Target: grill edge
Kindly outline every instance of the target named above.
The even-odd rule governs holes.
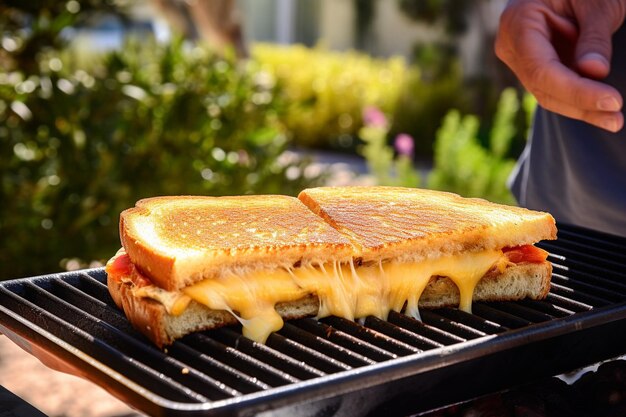
[[[559,224],[559,240],[539,245],[550,251],[555,273],[552,288],[546,301],[475,303],[472,315],[454,309],[422,310],[422,322],[395,312],[386,322],[369,317],[360,324],[334,317],[319,320],[305,319],[288,322],[280,332],[269,337],[266,347],[243,338],[235,327],[189,335],[162,352],[133,330],[108,295],[104,270],[96,269],[9,281],[0,284],[0,331],[38,356],[59,358],[77,374],[93,381],[147,414],[180,416],[203,415],[250,415],[270,410],[320,415],[340,415],[347,411],[375,415],[382,413],[416,413],[594,363],[626,352],[626,343],[611,336],[626,329],[626,260],[619,251],[626,248],[626,240]]]

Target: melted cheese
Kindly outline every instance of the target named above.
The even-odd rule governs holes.
[[[160,288],[153,285],[147,285],[149,286],[136,287],[132,289],[134,297],[144,297],[156,300],[161,303],[169,314],[177,316],[183,313],[191,301],[190,297],[182,293],[169,291]]]
[[[265,342],[269,334],[282,328],[283,320],[274,307],[277,302],[284,302],[295,301],[305,296],[309,293],[298,286],[288,271],[284,270],[276,270],[269,274],[265,272],[254,272],[242,277],[234,274],[222,278],[205,280],[184,289],[184,293],[196,301],[214,310],[225,310],[230,312],[242,323],[244,336],[256,341]]]
[[[216,279],[205,280],[184,289],[184,294],[212,309],[229,311],[242,323],[244,336],[263,343],[271,332],[279,330],[284,323],[275,309],[275,303],[294,301],[314,293],[320,299],[318,318],[334,315],[354,320],[372,315],[385,320],[391,310],[400,311],[406,303],[406,314],[419,318],[418,303],[422,293],[432,276],[448,276],[458,287],[460,294],[460,309],[470,312],[474,289],[478,282],[494,265],[500,269],[507,260],[499,249],[470,253],[417,262],[400,263],[392,262],[356,267],[351,264],[330,264],[252,273],[245,276],[231,275]]]

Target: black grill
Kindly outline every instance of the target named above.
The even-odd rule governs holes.
[[[472,315],[455,309],[421,310],[422,322],[398,313],[391,313],[387,322],[369,316],[360,324],[336,317],[290,321],[263,346],[242,337],[239,329],[234,327],[190,335],[161,351],[136,332],[111,300],[106,287],[106,276],[102,268],[16,280],[0,283],[0,330],[44,361],[51,355],[73,368],[74,372],[95,382],[142,411],[157,415],[251,415],[274,409],[275,415],[395,415],[419,412],[552,375],[626,353],[626,239],[569,226],[559,226],[559,240],[539,244],[550,252],[554,270],[551,292],[545,301],[474,303]]]

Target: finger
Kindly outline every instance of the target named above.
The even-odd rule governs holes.
[[[559,56],[552,42],[553,32],[558,32],[561,37],[574,43],[578,36],[578,27],[568,19],[558,15],[549,9],[537,5],[528,8],[520,3],[514,7],[508,7],[502,14],[498,33],[496,34],[495,47],[496,55],[514,70],[519,66],[519,57],[526,56],[530,59],[551,59]]]
[[[615,29],[604,19],[599,19],[593,14],[588,14],[581,17],[579,21],[580,32],[576,50],[577,67],[582,74],[597,79],[605,78],[609,74],[612,51],[612,34]]]
[[[577,66],[580,73],[594,79],[602,79],[607,77],[610,71],[610,57],[607,59],[604,55],[594,52],[586,52],[577,59]]]
[[[624,118],[621,112],[613,112],[595,111],[583,110],[566,102],[559,101],[553,97],[545,96],[538,100],[539,105],[545,109],[573,119],[580,120],[608,131],[615,132],[621,130],[624,124]]]
[[[572,105],[580,106],[584,110],[600,110],[617,111],[621,106],[619,95],[616,90],[611,87],[583,78],[563,63],[552,42],[556,31],[564,38],[570,38],[573,43],[577,37],[577,31],[570,21],[542,8],[523,16],[506,16],[507,19],[515,18],[515,22],[521,30],[516,33],[507,32],[496,46],[496,51],[504,62],[512,69],[525,87],[535,95],[547,95],[555,97],[560,101],[568,102]],[[612,97],[616,100],[606,99]],[[610,104],[607,108],[607,100]]]
[[[529,68],[521,76],[521,81],[527,89],[537,96],[550,96],[561,102],[565,102],[584,111],[608,111],[613,112],[621,110],[623,104],[621,94],[614,88],[606,84],[587,78],[582,77],[564,65],[557,58],[550,61],[534,61],[528,64]]]
[[[541,106],[556,113],[575,119],[580,120],[612,132],[618,132],[623,126],[624,120],[621,112],[623,101],[622,97],[618,91],[609,85],[582,77],[557,61],[553,61],[533,70],[530,79],[521,81],[529,91],[534,94]]]

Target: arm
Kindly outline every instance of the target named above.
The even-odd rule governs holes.
[[[609,74],[612,51],[611,37],[621,25],[626,15],[626,0],[511,0],[502,14],[496,44],[496,53],[513,71],[527,90],[535,96],[542,107],[565,116],[583,121],[613,132],[620,130],[625,122],[622,114],[623,98],[617,90],[600,81]]]

